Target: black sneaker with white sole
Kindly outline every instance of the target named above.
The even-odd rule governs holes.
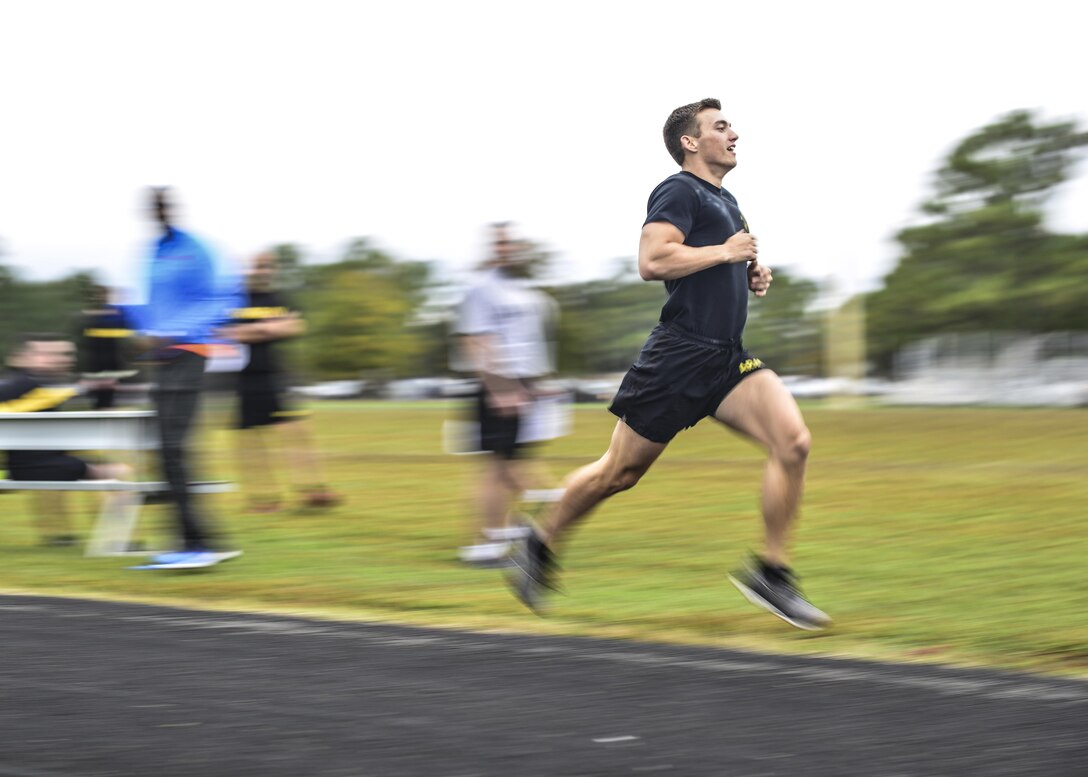
[[[796,576],[789,568],[770,565],[755,556],[745,567],[729,574],[729,579],[751,603],[763,608],[795,627],[807,630],[821,630],[831,622],[830,617],[809,602],[800,590]]]
[[[510,555],[510,566],[506,574],[507,581],[516,596],[524,605],[537,614],[542,614],[548,594],[557,589],[558,566],[553,553],[533,528],[526,537],[516,542]]]

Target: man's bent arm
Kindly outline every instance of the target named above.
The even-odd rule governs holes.
[[[647,223],[642,230],[639,248],[639,273],[644,280],[671,280],[684,277],[712,266],[725,263],[745,262],[756,257],[754,237],[745,232],[740,232],[722,244],[702,247],[693,247],[684,244],[684,234],[674,225],[665,221]]]
[[[493,342],[490,334],[463,335],[462,346],[474,372],[487,392],[491,395],[522,391],[522,386],[519,381],[501,376],[495,371]]]

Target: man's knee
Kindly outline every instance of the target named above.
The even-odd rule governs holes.
[[[635,467],[623,467],[609,470],[606,485],[607,491],[609,496],[631,489],[638,483],[646,469]]]
[[[804,466],[811,450],[812,440],[811,433],[803,424],[796,428],[786,431],[772,450],[772,455],[785,465],[791,467]]]
[[[132,467],[124,463],[116,462],[118,463],[110,463],[89,465],[88,470],[89,478],[95,480],[132,480],[134,475],[134,471]]]

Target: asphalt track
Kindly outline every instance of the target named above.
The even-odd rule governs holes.
[[[694,777],[912,777],[946,775],[1079,777],[1088,774],[1088,683],[1008,673],[797,658],[618,641],[483,634],[49,598],[0,596],[0,777],[259,775],[266,777],[598,777],[639,774]]]

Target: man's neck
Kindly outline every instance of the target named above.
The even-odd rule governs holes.
[[[698,160],[694,160],[691,162],[687,162],[682,166],[682,170],[702,179],[706,181],[717,188],[721,188],[723,179],[728,170],[721,170],[716,168],[712,168]]]

